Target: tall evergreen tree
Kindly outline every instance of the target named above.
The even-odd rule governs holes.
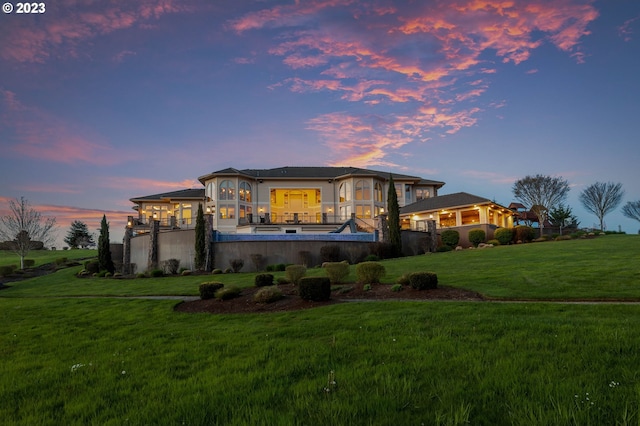
[[[106,215],[103,215],[98,243],[98,256],[99,270],[103,271],[107,271],[111,273],[115,271],[114,263],[113,263],[110,249],[109,230],[109,226],[106,219]]]
[[[387,202],[389,237],[389,241],[393,248],[395,256],[400,256],[402,252],[401,230],[398,199],[392,175],[390,175]]]
[[[77,220],[73,221],[67,234],[64,240],[71,248],[76,248],[80,247],[84,248],[95,245],[94,237],[90,234],[87,225],[83,222]]]
[[[204,214],[202,204],[199,204],[197,213],[195,229],[195,266],[197,270],[202,270],[205,266],[206,251],[205,242],[205,227]]]

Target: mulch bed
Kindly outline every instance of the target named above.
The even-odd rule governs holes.
[[[457,288],[442,286],[436,289],[420,291],[405,287],[397,293],[391,290],[392,284],[373,284],[370,291],[365,291],[362,284],[346,284],[333,291],[330,300],[321,302],[305,301],[298,296],[296,286],[292,284],[278,285],[284,296],[281,300],[267,304],[258,304],[253,301],[253,295],[258,290],[257,286],[244,289],[238,298],[223,301],[215,299],[188,301],[178,304],[175,309],[179,312],[194,313],[202,312],[218,314],[270,312],[280,312],[307,309],[352,301],[408,300],[414,301],[423,300],[451,300],[480,301],[484,300],[482,296],[475,292]]]

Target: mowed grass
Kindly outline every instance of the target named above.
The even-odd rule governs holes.
[[[37,266],[49,263],[53,263],[57,260],[63,258],[67,258],[68,260],[85,259],[97,257],[97,250],[91,249],[75,249],[71,250],[58,250],[54,251],[48,250],[31,250],[26,257],[26,259],[33,259],[35,262],[35,266]],[[10,251],[0,250],[0,266],[16,265],[18,269],[20,265],[20,257],[15,253]]]
[[[548,300],[566,299],[573,300],[640,300],[640,235],[608,235],[593,239],[525,244],[455,252],[439,253],[383,261],[387,274],[383,281],[392,284],[404,273],[423,270],[435,272],[441,286],[459,287],[476,291],[489,298]],[[111,295],[116,296],[149,295],[198,295],[198,283],[206,281],[219,281],[229,285],[244,287],[254,285],[255,273],[168,277],[125,280],[109,278],[75,279],[74,275],[80,268],[71,268],[52,275],[12,284],[12,289],[2,291],[2,297]],[[310,268],[307,275],[325,275],[324,269]],[[355,265],[346,281],[356,282]],[[276,278],[285,276],[284,272],[274,273]]]
[[[241,286],[252,285],[255,273],[126,280],[74,278],[75,267],[47,276],[16,283],[0,292],[0,424],[80,424],[371,425],[421,424],[430,425],[589,425],[640,424],[640,305],[488,302],[374,302],[348,303],[295,312],[239,315],[184,314],[172,311],[177,301],[103,298],[71,298],[77,295],[124,295],[197,294],[197,283],[214,279]],[[640,297],[640,236],[606,236],[595,239],[524,245],[428,255],[385,261],[388,282],[413,269],[437,272],[441,284],[473,289],[491,297],[547,299],[635,299]],[[321,269],[310,269],[308,274],[323,274]]]
[[[3,424],[114,424],[262,425],[471,424],[480,425],[637,424],[640,389],[640,307],[633,305],[575,305],[474,302],[386,302],[352,303],[290,313],[237,315],[181,314],[172,311],[172,301],[99,299],[0,299],[0,399],[0,415]]]

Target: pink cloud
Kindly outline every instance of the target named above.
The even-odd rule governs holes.
[[[185,179],[181,181],[165,181],[143,178],[128,177],[112,176],[113,177],[104,178],[101,183],[101,187],[116,189],[127,188],[131,190],[138,190],[147,194],[157,192],[166,192],[188,188],[201,188],[202,184],[195,179]]]
[[[21,155],[33,158],[64,163],[72,163],[81,162],[107,165],[114,164],[117,160],[117,156],[108,144],[95,141],[100,138],[93,136],[87,137],[88,130],[80,129],[45,111],[22,104],[13,92],[6,90],[0,89],[0,103],[3,107],[0,111],[0,121],[8,128],[12,129],[15,135],[15,142],[7,144],[9,149]]]
[[[618,34],[622,37],[625,42],[628,42],[632,40],[633,29],[632,27],[635,23],[636,21],[640,20],[640,16],[638,16],[624,22],[619,28],[618,26]]]
[[[162,15],[184,11],[186,8],[177,2],[169,0],[143,0],[141,1],[105,6],[101,4],[70,2],[66,4],[62,3],[56,8],[50,7],[45,19],[36,21],[24,21],[16,23],[8,33],[8,37],[0,46],[0,58],[14,62],[35,62],[43,63],[52,57],[65,55],[76,56],[79,45],[95,37],[137,25],[143,28],[152,20],[158,20]]]

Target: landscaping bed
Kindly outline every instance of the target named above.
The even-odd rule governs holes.
[[[363,284],[346,284],[333,287],[330,300],[319,302],[302,300],[297,293],[297,287],[293,284],[277,285],[284,297],[278,301],[266,304],[255,303],[253,299],[255,292],[260,289],[256,287],[243,288],[240,296],[234,299],[224,300],[212,299],[183,302],[176,306],[175,311],[192,313],[205,312],[219,314],[265,312],[276,312],[306,309],[351,301],[402,300],[484,300],[480,294],[475,292],[458,288],[442,286],[436,289],[424,290],[415,290],[406,286],[400,291],[392,291],[393,284],[372,284],[370,290],[364,290]]]

